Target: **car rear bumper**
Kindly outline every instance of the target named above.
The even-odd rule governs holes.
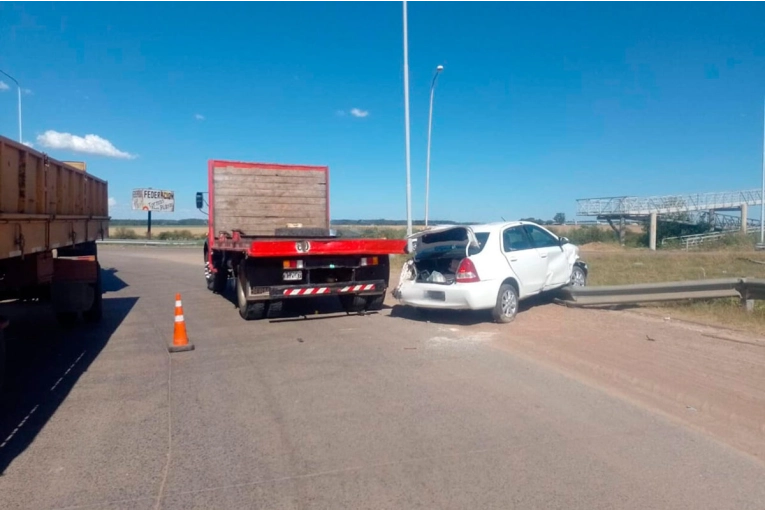
[[[451,285],[405,282],[396,290],[395,296],[402,304],[416,307],[436,309],[471,310],[489,309],[495,307],[498,289],[496,282],[488,281],[471,283],[456,283]]]

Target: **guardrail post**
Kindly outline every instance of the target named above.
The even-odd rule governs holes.
[[[754,310],[754,301],[753,299],[749,299],[748,300],[746,296],[743,296],[740,301],[742,309],[747,312],[751,314]]]

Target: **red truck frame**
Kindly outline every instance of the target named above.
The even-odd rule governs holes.
[[[389,254],[405,254],[406,240],[337,238],[328,228],[279,228],[271,235],[248,235],[244,231],[215,232],[215,195],[214,168],[221,165],[238,168],[275,168],[299,172],[303,170],[325,171],[327,179],[327,227],[329,226],[329,198],[328,167],[300,166],[248,163],[211,160],[208,164],[208,213],[210,218],[207,238],[204,248],[205,273],[208,289],[216,293],[224,293],[231,278],[235,280],[237,305],[242,319],[254,320],[278,316],[285,300],[337,295],[345,311],[350,313],[377,310],[382,308],[389,281],[390,266]]]

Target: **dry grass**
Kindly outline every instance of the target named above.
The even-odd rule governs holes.
[[[202,235],[206,234],[208,230],[208,226],[184,226],[186,225],[178,226],[156,226],[152,225],[152,235],[156,236],[164,232],[171,232],[183,230],[187,230],[196,236],[197,235]],[[145,236],[146,232],[146,224],[139,226],[110,226],[110,232],[114,232],[116,229],[121,228],[132,230],[141,237]]]
[[[590,285],[611,285],[720,278],[749,277],[765,278],[765,264],[754,263],[749,260],[765,261],[765,256],[752,251],[685,252],[675,251],[622,250],[618,252],[582,252],[582,257],[590,266]],[[756,302],[754,312],[748,313],[742,310],[738,299],[718,299],[701,301],[667,303],[655,306],[641,306],[647,310],[666,316],[698,322],[735,328],[765,335],[765,302]]]
[[[755,264],[745,259],[761,260],[765,263],[765,257],[753,251],[722,251],[710,252],[652,251],[639,249],[614,251],[603,251],[593,252],[582,250],[581,257],[590,265],[590,285],[614,285],[718,278],[749,277],[765,278],[765,264]]]

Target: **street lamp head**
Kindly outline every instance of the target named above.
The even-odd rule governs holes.
[[[443,71],[444,68],[443,65],[438,65],[436,69],[437,72],[439,72]]]

